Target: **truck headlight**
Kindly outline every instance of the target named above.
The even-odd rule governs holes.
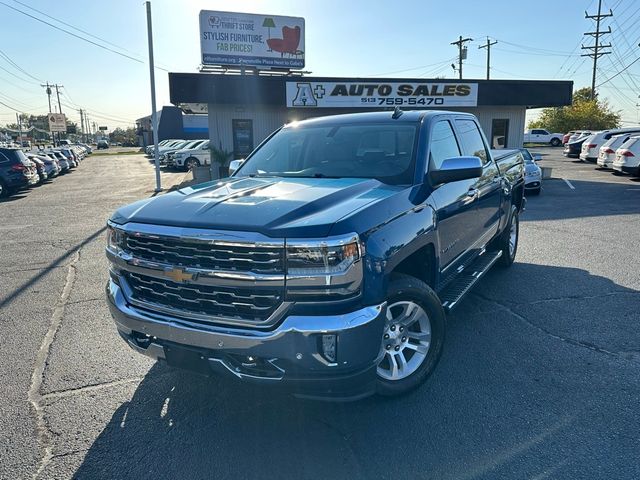
[[[110,223],[107,226],[107,250],[113,254],[117,254],[121,252],[124,244],[124,236],[122,231],[113,227]]]
[[[362,282],[362,247],[356,234],[350,234],[345,236],[314,240],[287,240],[286,244],[287,280],[287,295],[291,297],[311,300],[317,297],[325,298],[329,296],[346,298],[359,294]]]

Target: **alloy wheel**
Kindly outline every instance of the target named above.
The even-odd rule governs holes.
[[[378,375],[387,380],[401,380],[411,375],[422,365],[428,354],[431,342],[431,323],[425,310],[419,305],[412,301],[398,301],[387,307],[387,319],[383,336],[382,347],[385,353],[377,368]]]

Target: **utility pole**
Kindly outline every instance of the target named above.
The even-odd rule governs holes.
[[[81,107],[79,110],[81,122],[81,134],[83,141],[87,141],[85,139],[84,120],[83,114],[83,110]]]
[[[62,114],[61,101],[60,102],[59,89],[61,87],[63,87],[63,85],[58,85],[56,84],[52,86],[54,86],[56,90],[57,99],[58,103],[59,113]]]
[[[598,13],[595,15],[589,15],[585,10],[585,18],[590,19],[594,19],[596,22],[596,32],[586,32],[583,34],[593,36],[595,43],[593,46],[586,46],[582,45],[582,50],[591,50],[590,53],[583,54],[580,56],[593,58],[593,65],[591,91],[591,100],[596,99],[596,93],[595,89],[596,85],[596,81],[597,61],[599,57],[611,53],[611,51],[603,51],[600,49],[611,48],[611,44],[600,44],[600,36],[604,34],[611,34],[611,27],[609,26],[607,31],[600,31],[600,25],[601,19],[604,18],[613,16],[613,12],[610,10],[608,14],[601,14],[602,0],[598,0]]]
[[[459,40],[451,43],[451,45],[456,45],[459,51],[458,60],[458,65],[459,79],[462,80],[462,63],[463,59],[466,59],[467,55],[467,50],[464,46],[465,43],[474,40],[471,38],[464,38],[464,40],[462,36],[459,36]]]
[[[152,29],[151,4],[149,0],[145,2],[146,8],[148,41],[149,59],[150,81],[152,116],[152,122],[154,146],[155,167],[156,179],[156,193],[162,191],[159,160],[158,141],[158,123],[156,107],[155,81],[154,70],[153,38]]]
[[[41,84],[41,87],[46,87],[46,92],[48,96],[49,112],[50,113],[52,113],[51,102],[51,97],[52,91],[48,82],[47,81],[45,85]]]
[[[477,48],[481,49],[486,48],[487,50],[487,54],[486,75],[486,79],[489,80],[490,78],[490,52],[491,46],[496,44],[499,42],[495,41],[491,42],[489,38],[490,37],[487,37],[487,41],[485,45],[481,45]]]
[[[16,114],[17,121],[18,125],[19,137],[20,138],[19,143],[20,147],[24,146],[23,145],[22,129],[21,124],[21,119],[19,114],[17,112]]]

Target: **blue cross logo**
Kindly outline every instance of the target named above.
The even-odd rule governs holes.
[[[315,96],[318,98],[323,98],[326,92],[322,85],[317,85],[314,89]]]

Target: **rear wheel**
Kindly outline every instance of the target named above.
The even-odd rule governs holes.
[[[560,146],[561,142],[561,140],[557,138],[552,138],[550,142],[551,146],[556,147]]]
[[[528,193],[532,195],[539,195],[541,191],[541,187],[538,187],[538,188],[530,190]]]
[[[190,171],[199,166],[200,166],[200,162],[195,158],[193,157],[189,157],[185,162],[185,170]]]
[[[513,264],[517,252],[519,236],[519,214],[517,208],[513,205],[511,212],[511,214],[508,226],[501,236],[498,245],[498,247],[502,252],[499,262],[503,267],[508,267]]]
[[[445,335],[445,315],[438,297],[428,285],[413,277],[402,274],[392,276],[387,295],[387,319],[383,334],[382,345],[384,355],[377,367],[377,390],[379,394],[387,396],[399,395],[410,391],[419,386],[435,369],[442,351]]]
[[[0,182],[0,198],[4,198],[8,196],[9,192],[8,189],[1,179]]]

